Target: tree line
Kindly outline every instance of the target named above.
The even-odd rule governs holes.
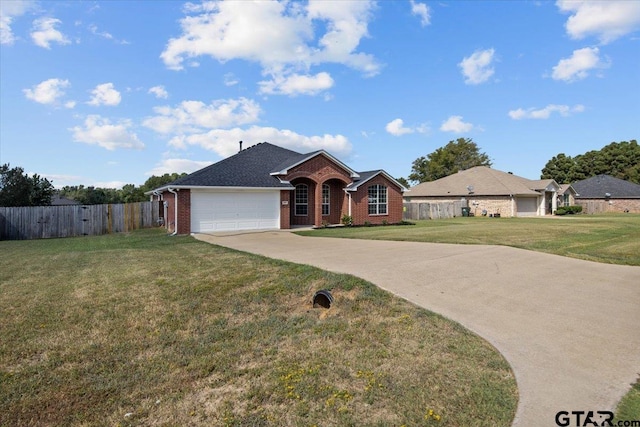
[[[78,202],[84,205],[130,203],[150,200],[144,193],[169,183],[187,174],[167,173],[161,176],[152,176],[146,180],[144,184],[140,186],[128,184],[119,189],[79,185],[65,186],[56,190],[51,181],[36,174],[29,176],[22,167],[12,167],[8,163],[0,166],[0,206],[46,206],[51,205],[54,196],[64,197]]]
[[[129,203],[149,200],[144,193],[169,183],[185,175],[176,173],[152,176],[141,186],[128,184],[119,189],[78,186],[66,186],[58,190],[54,188],[52,182],[36,174],[28,176],[21,167],[11,168],[9,164],[0,166],[0,206],[26,206],[49,205],[54,194],[75,200],[83,204]],[[592,150],[574,157],[559,153],[547,162],[541,172],[541,179],[553,179],[562,185],[582,180],[597,175],[604,174],[635,183],[640,184],[640,147],[636,140],[609,143],[600,150]],[[414,160],[408,179],[402,177],[397,180],[407,187],[412,183],[417,184],[422,182],[433,181],[469,168],[477,166],[492,166],[490,159],[471,138],[458,138],[437,149],[431,153]]]
[[[568,156],[561,152],[548,161],[542,171],[541,179],[552,179],[561,184],[567,184],[603,174],[635,183],[640,185],[640,147],[635,139],[629,141],[613,142],[598,150],[592,150],[574,157]]]
[[[574,157],[568,156],[563,153],[558,154],[548,161],[542,170],[540,179],[553,179],[560,184],[568,184],[594,176],[604,174],[635,183],[640,184],[640,147],[636,140],[609,143],[600,150],[592,150]],[[407,187],[410,181],[415,184],[429,181],[433,181],[469,168],[477,166],[484,166],[491,167],[491,162],[487,154],[480,151],[478,145],[469,138],[459,138],[425,156],[417,158],[412,164],[411,172],[407,179],[403,178],[397,179]]]

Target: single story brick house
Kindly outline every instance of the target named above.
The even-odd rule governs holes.
[[[558,192],[561,188],[554,179],[536,180],[531,180],[484,166],[477,166],[442,178],[434,181],[425,182],[412,187],[404,193],[405,202],[428,202],[432,203],[445,202],[462,202],[470,208],[470,212],[475,215],[494,215],[498,214],[503,217],[543,216],[553,214],[558,207]]]
[[[633,213],[640,213],[640,185],[607,175],[602,174],[572,183],[573,187],[577,193],[575,198],[576,204],[583,206],[583,212],[588,213],[602,213],[606,212]]]
[[[160,201],[164,209],[160,216],[164,217],[167,228],[175,234],[201,233],[223,231],[269,229],[288,229],[294,226],[313,226],[318,227],[329,224],[340,224],[344,215],[350,215],[354,225],[396,223],[402,220],[403,199],[402,194],[405,188],[384,170],[357,172],[324,150],[303,154],[263,142],[243,150],[234,155],[147,193],[154,200]]]

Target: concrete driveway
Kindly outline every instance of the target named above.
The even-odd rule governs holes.
[[[488,340],[503,354],[514,370],[520,395],[514,426],[554,426],[556,412],[612,410],[640,374],[640,267],[608,265],[500,246],[460,245],[302,237],[284,230],[246,234],[196,235],[198,239],[215,244],[279,259],[316,266],[329,271],[353,274],[414,303],[456,321]]]

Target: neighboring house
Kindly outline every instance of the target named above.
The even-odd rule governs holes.
[[[164,200],[164,215],[166,227],[177,234],[184,234],[236,230],[271,229],[288,229],[294,226],[320,226],[328,224],[340,224],[344,215],[350,215],[354,225],[396,223],[401,222],[403,209],[402,192],[406,189],[383,170],[360,172],[355,171],[324,150],[303,154],[264,142],[239,152],[232,156],[147,193],[152,195],[152,200]]]
[[[531,180],[484,166],[477,166],[434,181],[421,183],[411,188],[404,193],[404,199],[408,202],[462,202],[470,208],[470,212],[475,215],[526,216],[540,216],[553,214],[557,207],[557,194],[560,187],[553,179],[539,180]]]
[[[75,200],[71,199],[61,196],[57,195],[53,195],[51,201],[51,205],[54,206],[59,206],[76,205],[80,205],[81,203]]]
[[[613,212],[627,212],[640,213],[640,185],[607,175],[599,175],[571,184],[577,193],[576,198],[576,204],[583,206],[583,212],[588,213]]]
[[[557,193],[557,197],[558,199],[557,203],[558,207],[572,206],[576,204],[575,198],[577,193],[571,184],[560,184],[560,187]]]

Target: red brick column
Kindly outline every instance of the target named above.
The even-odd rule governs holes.
[[[280,227],[282,229],[291,229],[291,196],[292,190],[280,190]]]
[[[316,227],[322,227],[322,183],[316,183],[315,188],[315,194],[314,198],[315,202],[314,211],[315,212],[314,225]]]
[[[191,233],[191,228],[190,201],[191,201],[189,189],[182,189],[177,191],[178,193],[178,234],[183,235]]]

